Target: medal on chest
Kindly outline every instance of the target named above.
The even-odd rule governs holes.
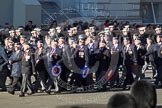
[[[27,62],[30,58],[30,57],[27,53],[27,55],[25,55],[25,59]]]
[[[133,54],[133,51],[129,48],[128,50],[128,54],[131,55]]]
[[[162,49],[160,52],[161,56],[162,54]]]
[[[80,58],[84,58],[84,53],[85,52],[81,51],[80,50],[79,55]]]
[[[105,61],[106,57],[106,56],[104,56],[103,58]]]
[[[55,54],[54,57],[56,60],[58,58],[58,54]]]

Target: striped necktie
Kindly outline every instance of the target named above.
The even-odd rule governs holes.
[[[52,55],[54,55],[56,50],[57,49],[53,48],[50,53]]]

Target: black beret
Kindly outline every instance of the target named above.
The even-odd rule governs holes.
[[[157,37],[162,38],[162,34],[158,34],[160,35],[157,35]]]
[[[118,37],[113,37],[114,40],[118,40]]]
[[[78,40],[80,41],[85,41],[87,39],[83,37]]]
[[[61,37],[58,38],[60,39],[65,39],[65,38],[61,36]]]
[[[57,42],[58,42],[58,39],[56,38],[54,38],[50,41]]]
[[[9,40],[9,38],[5,38],[5,40]]]
[[[135,36],[139,36],[139,34],[137,33],[132,34]]]
[[[13,41],[13,39],[12,38],[8,38],[8,41]]]
[[[135,40],[140,40],[141,42],[141,38],[139,37]]]
[[[124,40],[126,40],[130,41],[130,38],[128,37],[124,37]]]
[[[31,46],[31,42],[29,41],[28,41],[23,44]]]
[[[78,44],[78,41],[73,41],[73,44]]]
[[[20,38],[28,38],[24,35],[21,35]]]
[[[18,42],[13,45],[15,46],[20,46],[22,45]]]
[[[148,36],[147,39],[152,40],[152,37],[150,36]]]
[[[43,43],[43,41],[42,40],[38,40],[37,43]]]

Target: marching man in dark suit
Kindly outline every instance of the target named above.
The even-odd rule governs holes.
[[[155,33],[152,37],[153,43],[154,43],[158,42],[156,40],[157,36],[161,34],[162,32],[161,28],[158,24],[155,29]]]
[[[146,50],[144,46],[143,44],[142,46],[141,39],[142,38],[137,38],[135,41],[135,45],[137,49],[137,62],[138,66],[136,67],[134,67],[134,74],[136,75],[135,80],[139,80],[140,77],[141,79],[142,73],[142,68],[145,62],[145,56]]]
[[[114,67],[116,67],[115,71],[114,76],[111,82],[111,84],[113,87],[116,81],[116,86],[119,85],[119,74],[118,69],[119,71],[119,66],[122,65],[122,58],[123,60],[122,55],[122,46],[123,45],[119,44],[119,40],[118,37],[113,37],[113,44],[111,48],[111,52],[110,50],[111,54],[111,65]]]
[[[155,83],[156,87],[161,87],[162,85],[162,71],[161,73],[162,67],[162,35],[157,35],[157,43],[155,47],[155,58],[156,62],[154,63],[156,63],[157,71],[157,75]],[[161,85],[159,85],[159,82],[161,82]]]
[[[65,82],[67,82],[67,78],[70,71],[69,69],[69,65],[71,64],[69,59],[70,59],[71,54],[70,56],[70,50],[68,45],[66,44],[65,39],[64,37],[60,37],[58,40],[58,46],[61,51],[62,55],[62,59],[58,61],[58,64],[61,65],[62,69],[62,74],[61,72],[60,78]],[[64,90],[64,88],[61,89]]]
[[[11,73],[12,78],[13,76],[13,81],[9,89],[8,88],[8,92],[11,94],[14,94],[16,86],[16,85],[20,84],[18,85],[21,86],[19,80],[20,82],[21,72],[21,64],[22,52],[20,48],[21,47],[20,43],[15,43],[14,47],[15,49],[15,51],[14,51],[9,59],[9,64],[12,66],[10,67]]]
[[[41,86],[41,90],[44,91],[46,88],[46,69],[43,57],[44,56],[43,51],[44,50],[43,47],[43,42],[44,41],[40,40],[38,41],[37,42],[37,48],[35,52],[35,69],[38,75],[37,83],[35,89],[36,90],[38,90],[39,86],[39,82]]]
[[[148,34],[146,34],[146,27],[139,27],[138,29],[140,34],[139,37],[141,38],[141,42],[145,45],[146,45],[146,40],[148,36]]]
[[[78,66],[76,67],[82,69],[83,67],[87,67],[89,63],[88,53],[88,49],[86,45],[85,47],[85,37],[81,36],[79,40],[79,44],[75,50],[74,55],[74,59],[76,65]],[[88,78],[82,78],[81,73],[82,72],[78,72],[78,77],[76,77],[77,85],[79,86],[83,85],[81,86],[85,86],[89,85],[89,83]]]
[[[7,76],[6,73],[5,68],[7,67],[5,67],[8,62],[8,58],[4,49],[1,44],[0,47],[0,82],[1,90],[0,91],[6,91],[6,88],[5,84]]]
[[[100,41],[99,46],[99,48],[97,58],[99,62],[98,72],[97,70],[96,75],[96,80],[98,81],[103,77],[105,76],[110,64],[110,61],[111,57],[110,52],[106,47],[106,41],[102,40],[104,41]],[[106,90],[106,85],[107,83],[101,86],[103,87],[100,89],[105,90]]]
[[[98,45],[96,45],[94,40],[92,36],[89,36],[86,41],[87,41],[87,45],[88,51],[89,55],[88,53],[89,57],[89,67],[92,68],[95,64],[97,60],[96,59],[96,55],[98,54],[94,53],[97,51],[98,47]],[[94,70],[94,72],[89,74],[89,81],[91,85],[95,79],[92,78],[94,77],[96,72]]]
[[[135,46],[130,43],[130,41],[129,37],[125,37],[123,43],[124,41],[124,45],[122,53],[123,55],[123,59],[124,73],[126,73],[126,79],[124,80],[123,89],[125,89],[127,85],[127,84],[131,84],[135,81],[134,80],[132,73],[132,68],[133,66],[137,66],[137,50]]]
[[[30,95],[34,93],[33,88],[31,82],[31,75],[33,71],[34,73],[34,67],[35,69],[33,62],[34,64],[34,61],[33,52],[31,52],[30,47],[30,43],[26,42],[23,46],[24,49],[21,62],[21,66],[22,80],[22,84],[19,96],[21,97],[25,96],[25,92],[28,87],[29,94],[28,92],[28,95]]]
[[[157,76],[157,72],[155,63],[154,58],[155,60],[154,46],[153,42],[152,37],[148,37],[147,39],[147,43],[146,48],[147,51],[145,55],[146,57],[146,61],[144,67],[143,65],[142,73],[143,75],[142,74],[143,79],[145,76],[145,72],[147,68],[149,63],[152,65],[153,77],[153,78]]]
[[[47,67],[48,65],[47,70],[49,74],[49,76],[47,84],[47,91],[45,91],[49,94],[51,93],[52,85],[54,84],[55,89],[54,92],[56,93],[60,92],[59,86],[58,83],[60,76],[53,76],[51,75],[52,67],[56,65],[58,65],[58,61],[61,60],[62,54],[62,53],[57,44],[57,41],[56,40],[52,40],[51,43],[51,47],[47,52],[46,54],[47,58]]]
[[[112,45],[112,41],[110,40],[108,35],[104,35],[106,34],[104,32],[100,32],[99,34],[100,38],[100,41],[104,40],[106,43],[106,48],[109,49],[110,49]]]

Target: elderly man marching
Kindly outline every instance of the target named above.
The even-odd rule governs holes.
[[[34,63],[33,65],[34,61],[33,63],[34,60],[33,55],[30,49],[30,44],[26,42],[23,46],[24,48],[24,49],[21,61],[21,66],[22,80],[22,84],[20,92],[19,97],[21,97],[25,96],[25,92],[28,87],[29,94],[28,92],[28,95],[30,95],[34,93],[31,83],[31,75],[33,70],[34,72]]]
[[[21,72],[21,62],[22,52],[20,48],[21,47],[20,43],[15,43],[14,47],[15,49],[15,51],[14,51],[9,59],[9,64],[12,66],[9,68],[11,71],[11,76],[13,77],[13,81],[9,89],[8,88],[8,93],[13,94],[14,94],[15,90],[17,84],[19,84],[20,87],[20,83],[19,80],[20,82]]]

